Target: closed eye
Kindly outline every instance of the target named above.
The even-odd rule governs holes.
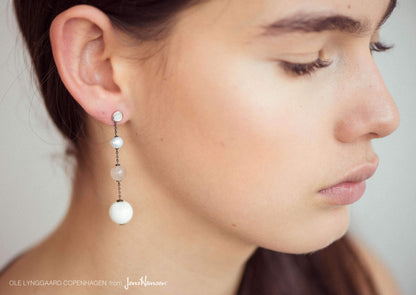
[[[395,46],[393,45],[387,45],[381,42],[373,42],[375,43],[370,43],[370,51],[373,52],[384,52],[393,48]]]
[[[321,68],[328,67],[332,62],[333,61],[323,60],[319,57],[318,59],[311,63],[301,64],[291,63],[283,61],[280,62],[280,63],[282,67],[285,72],[292,75],[301,76],[310,75],[318,69]]]
[[[321,68],[325,68],[332,64],[332,61],[328,60],[323,60],[319,58],[311,63],[300,64],[296,63],[292,63],[284,61],[279,61],[280,66],[282,67],[284,71],[290,75],[301,76],[309,76],[316,71]],[[394,47],[393,45],[387,45],[381,42],[374,42],[370,44],[369,49],[371,53],[375,51],[376,52],[384,52]]]

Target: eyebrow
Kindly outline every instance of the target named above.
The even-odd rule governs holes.
[[[263,30],[260,36],[272,36],[285,33],[300,32],[308,33],[311,32],[336,31],[352,34],[364,35],[372,30],[368,19],[357,20],[344,15],[337,14],[335,15],[328,15],[300,12],[296,14],[276,21],[271,24],[264,26],[262,26]],[[388,7],[381,21],[376,27],[377,31],[386,21],[392,13],[397,4],[397,0],[390,0]]]

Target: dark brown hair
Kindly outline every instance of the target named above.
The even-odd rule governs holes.
[[[72,97],[62,83],[53,59],[49,35],[49,29],[52,21],[58,14],[71,7],[78,4],[87,4],[98,8],[108,15],[115,27],[142,41],[149,40],[162,39],[168,35],[178,13],[193,5],[200,4],[203,0],[46,0],[42,1],[24,0],[14,0],[14,7],[20,29],[30,54],[39,87],[47,109],[54,122],[62,134],[77,148],[79,142],[86,134],[86,113]],[[377,294],[371,276],[359,257],[351,242],[349,233],[325,248],[308,254],[285,254],[259,247],[249,259],[246,264],[245,271],[237,295],[323,295],[327,294],[346,295]]]

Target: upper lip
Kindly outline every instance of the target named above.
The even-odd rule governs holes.
[[[377,158],[376,156],[376,160],[372,162],[367,162],[358,166],[355,167],[347,172],[340,182],[339,180],[336,184],[329,186],[331,187],[347,182],[361,182],[368,179],[369,178],[374,174],[378,166],[379,162],[378,156]]]

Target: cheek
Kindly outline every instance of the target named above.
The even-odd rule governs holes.
[[[318,148],[324,137],[317,106],[303,97],[302,92],[278,83],[276,75],[269,64],[245,61],[230,57],[221,59],[222,53],[211,52],[203,54],[189,54],[174,65],[174,71],[163,87],[164,98],[158,101],[164,105],[157,108],[157,118],[163,118],[163,128],[159,125],[151,130],[145,152],[153,173],[177,201],[220,226],[255,244],[281,251],[295,251],[300,252],[318,248],[343,232],[347,221],[344,209],[344,226],[334,229],[328,218],[323,219],[320,211],[313,206],[318,182],[316,169],[321,163],[323,151]],[[316,235],[326,227],[330,229],[320,238]],[[309,239],[313,244],[304,243]]]

